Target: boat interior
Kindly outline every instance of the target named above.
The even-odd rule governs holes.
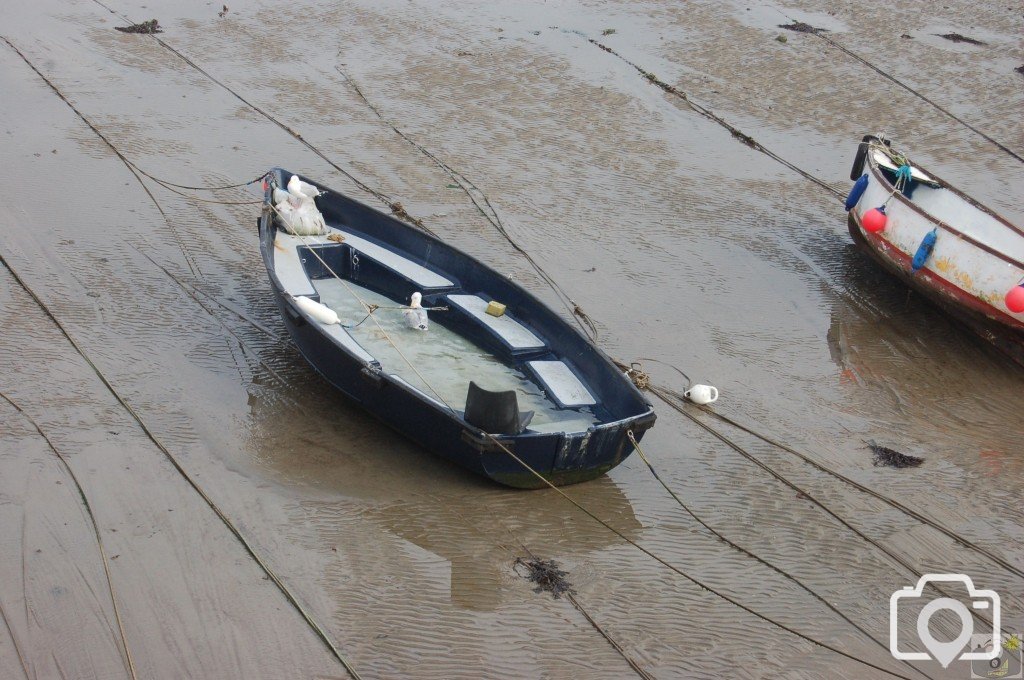
[[[452,410],[472,424],[497,434],[585,432],[593,425],[614,420],[566,360],[556,354],[539,333],[517,317],[516,310],[511,307],[498,317],[487,312],[491,299],[485,292],[466,290],[454,276],[425,267],[402,254],[353,232],[329,226],[327,235],[298,237],[278,228],[275,235],[273,267],[284,292],[292,296],[306,296],[332,308],[341,319],[341,324],[318,324],[323,333],[364,362],[378,366],[385,374],[439,407]],[[428,310],[429,331],[410,328],[402,315],[414,292],[422,293],[422,306]],[[515,406],[509,406],[509,392],[515,395]],[[366,305],[379,306],[370,316]],[[495,421],[495,413],[509,413]]]
[[[900,193],[937,221],[941,221],[1017,261],[1024,261],[1024,233],[1011,227],[996,217],[940,183],[917,168],[913,168],[911,179]],[[896,166],[887,155],[876,149],[872,156],[879,169],[891,186],[896,182]]]

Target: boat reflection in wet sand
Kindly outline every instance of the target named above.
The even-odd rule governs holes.
[[[318,186],[308,186],[327,226],[319,233],[295,234],[286,229],[278,197],[287,197],[283,187],[307,187],[283,170],[274,169],[265,183],[265,210],[258,222],[261,251],[284,322],[301,353],[330,383],[374,415],[437,454],[505,485],[526,488],[545,486],[523,463],[557,486],[598,478],[631,454],[630,431],[638,439],[655,423],[653,408],[609,358],[556,313],[509,279],[473,258],[403,222],[333,191],[317,196]],[[408,311],[420,301],[429,311],[428,330],[410,327]],[[305,210],[309,201],[295,192]],[[306,220],[319,231],[318,219]]]
[[[856,182],[847,201],[849,230],[855,242],[892,273],[1020,363],[1024,364],[1024,264],[1024,231],[919,166],[913,165],[903,154],[893,149],[889,141],[875,136],[865,136],[859,147],[850,176]]]

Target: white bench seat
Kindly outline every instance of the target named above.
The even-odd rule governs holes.
[[[564,408],[572,408],[597,404],[596,400],[588,389],[564,362],[556,360],[549,361],[529,361],[526,365],[546,390],[549,396],[560,406]]]
[[[303,244],[299,238],[286,234],[279,229],[274,242],[274,269],[284,291],[294,296],[305,296],[315,298],[317,294],[304,269],[296,247]],[[309,239],[314,237],[304,237]]]
[[[275,239],[275,253],[274,258],[275,270],[285,291],[297,296],[302,295],[310,296],[316,294],[304,270],[298,251],[300,246],[336,245],[335,241],[328,240],[325,236],[295,236],[278,229]],[[329,227],[329,232],[337,233],[344,237],[343,243],[349,246],[359,253],[385,266],[411,281],[422,290],[454,287],[454,283],[446,278],[386,248],[339,229]]]
[[[453,287],[454,283],[441,275],[411,261],[394,252],[360,237],[332,228],[346,239],[344,243],[352,247],[361,254],[365,255],[396,272],[419,286],[421,290]]]
[[[488,301],[476,295],[453,295],[446,296],[449,302],[463,310],[487,327],[497,335],[515,351],[542,349],[546,347],[545,343],[527,328],[506,314],[496,317],[486,313]]]

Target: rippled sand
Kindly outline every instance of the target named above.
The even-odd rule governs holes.
[[[859,137],[884,129],[926,165],[1018,224],[1024,221],[1024,164],[820,38],[776,28],[792,18],[807,22],[1014,151],[1023,155],[1021,12],[1007,3],[676,3],[429,3],[408,1],[280,4],[187,2],[105,3],[135,21],[159,18],[163,40],[113,31],[125,22],[94,0],[45,0],[5,7],[2,34],[96,129],[92,131],[9,44],[0,42],[0,137],[5,195],[0,206],[0,393],[0,660],[0,678],[105,677],[341,678],[346,668],[286,597],[289,592],[361,677],[629,677],[637,667],[655,677],[881,677],[856,659],[916,678],[887,651],[889,594],[928,571],[965,572],[1002,595],[1005,623],[1024,629],[1024,529],[1020,516],[1024,447],[1024,373],[878,270],[851,245],[837,196],[748,146],[586,38],[596,39],[842,194]],[[664,480],[703,522],[793,579],[718,540],[674,501],[635,455],[603,479],[565,492],[678,571],[668,569],[580,513],[554,492],[506,491],[429,455],[340,398],[298,355],[277,316],[255,238],[257,206],[196,203],[145,180],[151,196],[96,131],[137,167],[178,185],[241,183],[278,164],[382,207],[343,172],[402,206],[440,236],[507,273],[555,307],[559,299],[493,226],[496,219],[596,321],[603,349],[626,362],[642,357],[656,383],[685,387],[671,365],[723,391],[715,408],[949,529],[974,549],[774,446],[693,410],[765,468],[655,399],[660,418],[643,447]],[[514,559],[530,555],[559,562],[577,592],[574,602],[535,592]],[[868,439],[927,459],[919,469],[873,468]],[[966,678],[966,666],[918,665],[930,677]],[[200,194],[221,202],[253,199],[252,189]],[[956,44],[935,35],[956,31],[988,45]],[[698,586],[679,571],[776,623],[770,623]]]

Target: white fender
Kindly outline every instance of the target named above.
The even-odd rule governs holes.
[[[323,304],[304,296],[297,296],[293,298],[300,310],[304,312],[317,321],[324,324],[340,324],[340,320],[336,312]]]

